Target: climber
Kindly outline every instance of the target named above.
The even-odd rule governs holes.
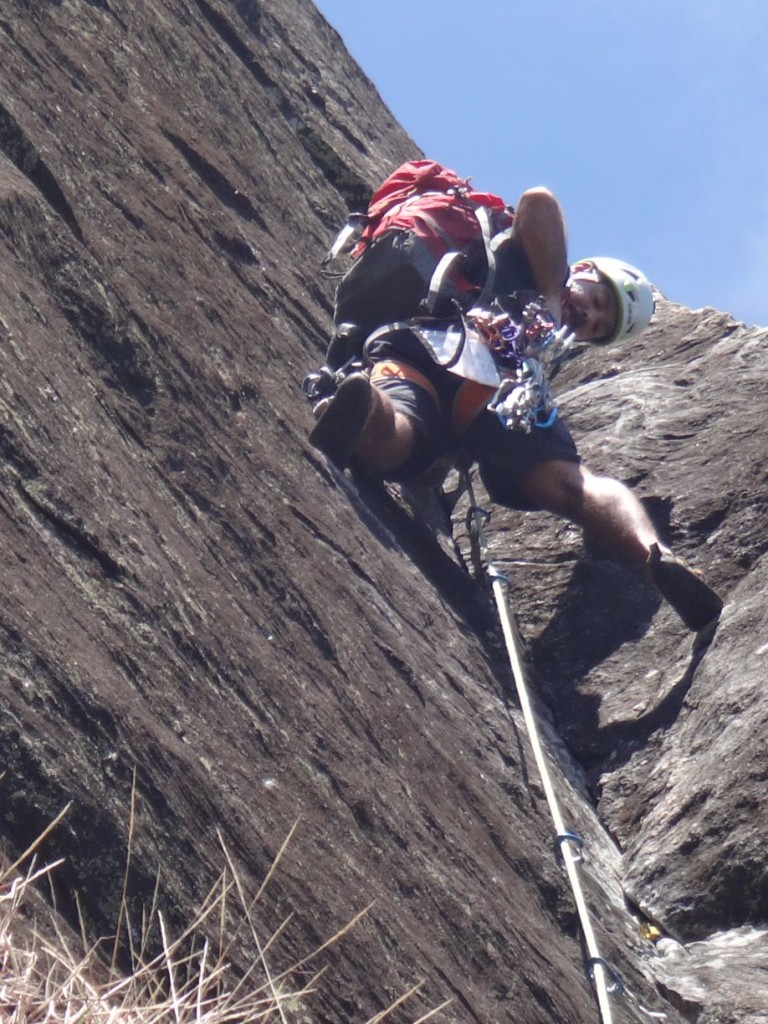
[[[545,510],[569,519],[628,561],[641,565],[690,630],[699,631],[718,618],[723,603],[701,577],[662,543],[641,502],[622,482],[592,473],[582,462],[570,433],[558,414],[528,430],[507,429],[498,414],[488,407],[496,388],[487,382],[466,378],[440,364],[424,343],[422,324],[406,320],[380,328],[370,335],[365,350],[368,369],[345,376],[334,395],[326,401],[309,441],[342,468],[352,461],[386,479],[402,482],[428,478],[437,467],[442,475],[461,452],[477,465],[490,500],[507,507],[525,510]],[[556,200],[547,189],[534,189],[525,194],[517,208],[514,227],[498,250],[494,309],[505,311],[517,322],[532,295],[539,296],[540,310],[551,318],[552,326],[564,325],[578,341],[620,342],[632,339],[649,324],[654,308],[652,285],[642,273],[627,263],[604,256],[581,261],[568,269],[563,218]]]
[[[618,327],[614,294],[597,269],[586,264],[568,268],[564,217],[558,202],[548,189],[540,187],[525,190],[513,211],[498,198],[475,192],[474,197],[496,200],[500,207],[487,214],[495,223],[487,228],[491,237],[484,242],[476,215],[455,199],[458,209],[437,205],[443,194],[432,192],[417,195],[377,218],[368,217],[371,239],[359,244],[355,261],[337,286],[334,307],[335,330],[326,353],[326,366],[335,370],[362,353],[362,345],[371,332],[384,323],[424,314],[442,251],[458,249],[460,272],[441,281],[441,294],[431,297],[439,308],[426,310],[432,315],[455,315],[456,306],[466,310],[479,301],[489,275],[488,262],[494,261],[490,295],[484,296],[503,306],[543,295],[556,323],[567,323],[579,338],[610,340],[609,323]],[[408,169],[428,161],[406,164],[391,176],[403,180]],[[625,322],[623,328],[630,336],[634,325]],[[452,173],[431,163],[443,175]]]

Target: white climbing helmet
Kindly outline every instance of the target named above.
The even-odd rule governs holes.
[[[607,341],[623,341],[635,337],[648,326],[655,309],[655,303],[652,285],[642,272],[632,265],[621,260],[610,257],[594,257],[582,262],[589,263],[606,278],[616,295],[619,311],[618,319],[614,331]]]

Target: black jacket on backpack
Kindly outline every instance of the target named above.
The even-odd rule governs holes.
[[[334,320],[336,327],[328,348],[326,362],[329,368],[337,370],[351,359],[361,359],[365,340],[374,330],[383,325],[425,315],[424,306],[437,262],[423,239],[408,231],[396,229],[375,240],[353,264],[339,283],[335,297]],[[513,234],[503,240],[496,252],[496,268],[492,297],[505,311],[512,312],[537,295],[528,259]],[[483,247],[480,243],[475,251],[463,255],[461,269],[462,280],[473,285],[472,289],[459,292],[449,286],[441,293],[439,306],[431,311],[432,315],[444,319],[471,307],[481,292],[488,271]]]

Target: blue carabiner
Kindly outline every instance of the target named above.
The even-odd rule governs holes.
[[[538,419],[534,421],[534,426],[544,429],[548,428],[552,426],[558,414],[558,410],[557,407],[553,407],[546,421],[542,422],[538,421]]]

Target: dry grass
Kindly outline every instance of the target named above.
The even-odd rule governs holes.
[[[272,1020],[277,1024],[288,1024],[311,1017],[304,1003],[321,972],[312,973],[311,961],[355,926],[368,907],[313,952],[282,973],[273,974],[268,963],[270,949],[287,922],[262,945],[253,912],[292,835],[286,839],[257,895],[248,901],[223,843],[226,867],[189,927],[174,939],[156,902],[140,923],[138,946],[130,938],[135,933],[124,898],[109,970],[105,968],[103,943],[76,949],[57,924],[55,912],[50,910],[52,941],[28,925],[23,911],[35,888],[60,862],[37,868],[36,848],[66,813],[66,809],[18,860],[0,873],[0,1020],[5,1024],[187,1024],[250,1024]],[[229,968],[228,951],[241,940],[245,929],[259,955],[245,976],[236,974]],[[132,970],[127,974],[117,974],[120,934],[128,945]],[[159,933],[161,953],[146,960],[147,937],[153,927]],[[418,985],[366,1024],[378,1024],[418,990]],[[421,1024],[448,1004],[442,1004],[414,1023]],[[239,923],[232,929],[233,910]]]

